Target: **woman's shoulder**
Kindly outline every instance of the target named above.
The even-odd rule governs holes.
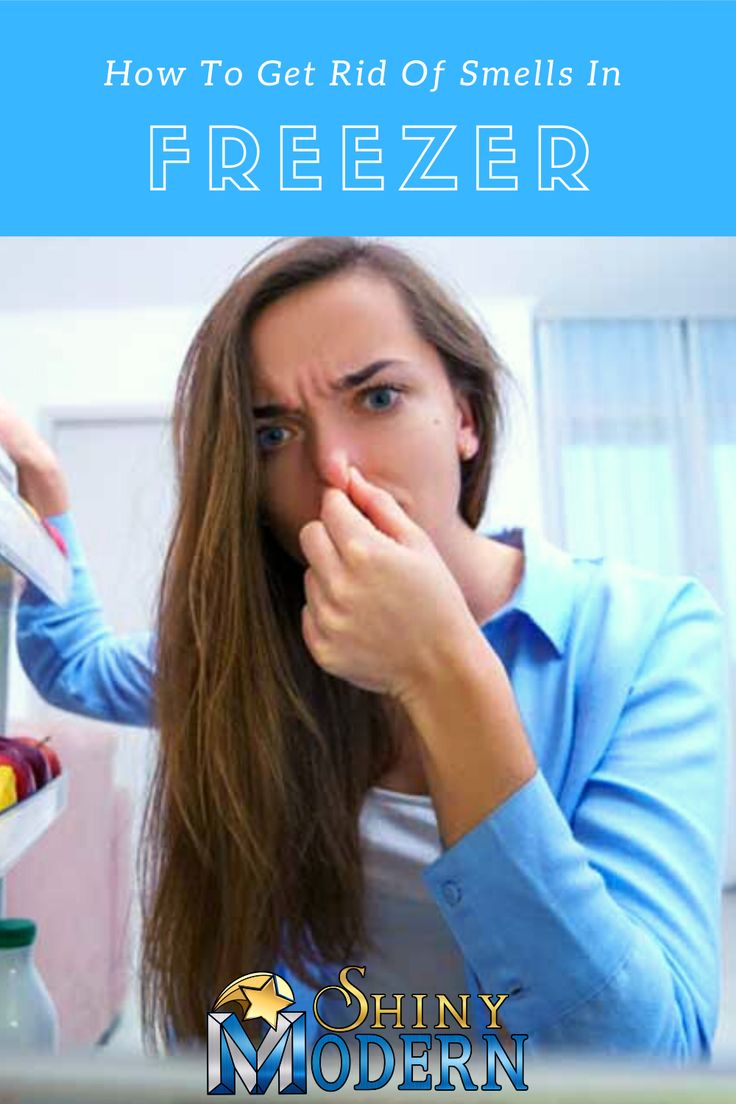
[[[680,669],[698,656],[715,654],[722,646],[723,612],[710,590],[692,574],[655,572],[614,556],[585,557],[568,554],[569,568],[575,582],[569,639],[569,647],[587,656],[587,665],[599,670],[634,676],[654,665]]]
[[[587,604],[602,611],[616,611],[621,618],[628,617],[635,623],[665,615],[675,606],[685,605],[716,618],[722,618],[722,611],[708,587],[693,575],[684,573],[656,572],[615,556],[586,557],[569,554],[571,569],[577,577],[583,607]]]
[[[652,572],[617,557],[575,555],[531,530],[522,533],[527,568],[512,608],[524,615],[512,636],[517,651],[522,640],[526,662],[517,661],[513,679],[532,730],[539,733],[538,751],[547,777],[555,781],[555,793],[559,795],[565,779],[585,780],[617,732],[623,716],[656,730],[666,729],[668,746],[675,746],[670,729],[690,725],[688,709],[713,719],[712,740],[718,740],[724,669],[724,633],[721,611],[706,587],[691,575]],[[503,644],[503,625],[498,625],[494,639]]]
[[[525,557],[524,573],[515,601],[552,638],[560,654],[581,646],[582,639],[597,647],[625,648],[632,654],[642,651],[666,624],[687,620],[694,624],[720,624],[724,615],[710,590],[693,575],[653,572],[616,556],[586,556],[564,549],[532,527],[494,533],[495,538],[524,548]]]

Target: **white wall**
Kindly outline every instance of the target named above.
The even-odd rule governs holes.
[[[543,509],[533,356],[533,321],[534,303],[530,300],[486,300],[479,301],[477,307],[494,345],[513,375],[512,385],[506,389],[504,429],[497,458],[496,468],[481,528],[486,530],[525,524],[543,529]]]
[[[36,423],[41,409],[48,406],[156,403],[170,404],[180,362],[202,311],[194,307],[147,308],[36,310],[0,313],[0,387],[5,397],[25,416]]]

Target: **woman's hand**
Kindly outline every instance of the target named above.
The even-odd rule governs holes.
[[[0,443],[18,468],[18,492],[36,511],[41,517],[63,513],[69,508],[68,489],[62,469],[54,452],[32,426],[19,416],[7,402],[0,396]]]
[[[320,519],[306,524],[299,534],[302,551],[309,564],[305,577],[307,602],[301,619],[305,641],[316,662],[330,673],[369,690],[394,696],[400,702],[416,735],[444,846],[450,847],[533,776],[537,768],[506,670],[475,622],[457,582],[427,534],[409,518],[390,494],[370,484],[352,468],[346,493],[332,488],[325,492]]]
[[[478,630],[458,584],[428,535],[408,517],[391,494],[369,483],[355,468],[351,468],[346,492],[332,487],[325,492],[320,519],[305,524],[299,535],[301,549],[309,565],[305,575],[306,604],[302,616],[303,636],[312,656],[323,669],[362,688],[405,699],[430,672],[434,645]]]

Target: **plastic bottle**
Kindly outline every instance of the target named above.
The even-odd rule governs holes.
[[[58,1018],[53,1002],[33,960],[33,947],[37,929],[33,919],[0,919],[0,1052],[20,1053],[24,1051],[58,1053],[59,1028]]]

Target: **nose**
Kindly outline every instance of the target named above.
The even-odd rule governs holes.
[[[346,439],[345,435],[323,429],[312,433],[310,450],[313,467],[320,483],[327,487],[336,487],[346,490],[348,482],[348,468],[355,459],[353,445]]]

